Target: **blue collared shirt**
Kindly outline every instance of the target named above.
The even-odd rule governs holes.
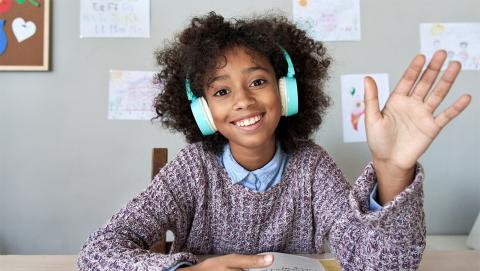
[[[289,157],[281,148],[279,143],[277,140],[275,154],[269,162],[261,168],[253,171],[248,171],[236,162],[231,152],[229,144],[225,144],[223,154],[219,158],[220,162],[225,168],[233,183],[242,185],[253,191],[259,192],[263,192],[267,190],[280,182],[281,178]]]

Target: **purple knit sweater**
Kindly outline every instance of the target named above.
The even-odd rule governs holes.
[[[196,255],[213,254],[279,252],[302,254],[323,253],[325,241],[329,240],[332,251],[344,270],[413,270],[418,267],[425,244],[425,231],[422,188],[423,176],[422,168],[418,165],[413,183],[380,211],[374,212],[368,209],[368,197],[376,181],[375,171],[370,163],[352,188],[347,182],[339,169],[325,150],[311,142],[306,142],[291,155],[280,183],[265,192],[254,192],[238,184],[233,184],[224,168],[220,164],[216,155],[207,151],[199,144],[188,145],[170,162],[162,169],[148,188],[132,200],[111,218],[109,222],[91,235],[81,249],[77,263],[79,270],[162,270],[180,261],[197,262]],[[166,255],[149,252],[148,247],[157,241],[168,228],[176,235],[170,253]]]

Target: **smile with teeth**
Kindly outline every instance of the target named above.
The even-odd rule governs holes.
[[[245,119],[235,122],[233,123],[237,126],[244,127],[249,126],[255,124],[260,121],[260,120],[262,117],[262,115],[258,115],[253,117]]]

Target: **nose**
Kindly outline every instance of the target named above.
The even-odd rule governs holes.
[[[240,88],[236,91],[235,92],[235,97],[234,95],[235,100],[234,105],[234,110],[238,111],[239,110],[246,109],[250,106],[256,103],[256,101],[249,89]]]

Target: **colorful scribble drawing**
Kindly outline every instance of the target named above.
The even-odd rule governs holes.
[[[351,121],[350,119],[353,129],[356,131],[358,131],[358,126],[360,118],[362,117],[365,112],[364,100],[354,100],[354,103],[352,111],[350,115],[351,115]],[[352,87],[352,91],[351,89],[350,94],[353,98],[355,95],[356,89],[354,88],[356,87]]]
[[[365,117],[366,113],[364,99],[364,80],[367,75],[375,79],[378,90],[379,107],[383,108],[389,95],[389,89],[388,74],[384,73],[360,73],[358,74],[345,74],[341,76],[341,88],[342,110],[342,115],[343,137],[344,142],[366,142]]]

